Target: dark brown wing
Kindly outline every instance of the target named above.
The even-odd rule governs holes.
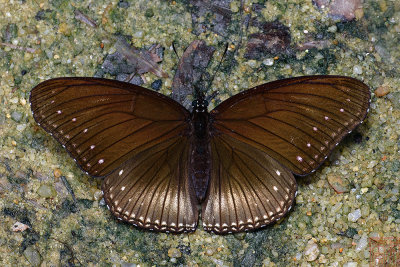
[[[112,213],[120,219],[146,229],[169,232],[195,231],[198,217],[197,201],[188,177],[190,141],[188,135],[190,128],[188,111],[178,103],[162,95],[135,85],[110,80],[91,78],[60,78],[43,82],[32,90],[30,100],[35,120],[64,146],[81,168],[93,176],[106,176],[102,186],[105,200]]]
[[[338,76],[307,76],[302,77],[280,80],[259,86],[234,96],[223,102],[210,113],[213,121],[211,128],[217,133],[230,136],[266,153],[297,175],[305,175],[316,170],[327,157],[340,140],[362,122],[368,112],[370,97],[370,92],[368,86],[353,78]]]
[[[171,138],[178,136],[188,129],[189,125],[187,121],[190,115],[184,107],[167,97],[144,88],[130,84],[111,80],[92,78],[59,78],[46,81],[33,88],[30,97],[31,107],[35,121],[64,146],[81,168],[92,176],[105,176],[142,151]]]
[[[198,215],[197,200],[188,176],[189,167],[188,162],[190,146],[187,138],[181,137],[176,137],[158,144],[147,150],[140,153],[125,163],[105,178],[102,187],[104,198],[110,210],[117,218],[135,225],[146,229],[167,232],[173,232],[177,233],[194,231],[197,227]]]
[[[207,197],[202,206],[202,222],[205,230],[223,234],[257,229],[273,222],[284,216],[291,206],[294,200],[297,188],[296,182],[291,172],[286,169],[266,153],[255,148],[228,135],[222,134],[212,138],[211,146],[212,162],[211,180]]]

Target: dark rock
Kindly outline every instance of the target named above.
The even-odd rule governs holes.
[[[130,5],[130,3],[126,1],[119,1],[117,5],[119,6],[117,7],[124,8],[125,8],[125,9],[129,7]]]
[[[162,85],[162,80],[160,79],[155,80],[151,85],[151,88],[154,90],[159,91],[161,89]]]
[[[185,51],[181,58],[176,72],[173,80],[172,89],[172,98],[191,110],[191,100],[187,97],[193,94],[193,87],[201,88],[203,86],[199,85],[199,84],[207,66],[216,48],[209,46],[207,46],[204,41],[200,40],[194,40]]]
[[[140,86],[141,85],[144,83],[143,80],[139,75],[136,75],[132,77],[129,81],[129,83]]]
[[[226,36],[228,27],[231,21],[232,15],[230,8],[230,1],[224,0],[218,0],[214,1],[208,0],[190,0],[189,5],[191,8],[191,12],[192,22],[194,26],[194,34],[198,35],[204,32],[209,29],[218,34],[222,36]]]
[[[277,21],[272,22],[266,22],[261,24],[260,28],[263,32],[251,34],[248,39],[247,48],[245,55],[246,58],[251,59],[260,59],[266,56],[275,56],[288,53],[289,47],[291,41],[291,37],[290,32],[288,27]]]

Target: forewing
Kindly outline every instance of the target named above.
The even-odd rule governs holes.
[[[140,153],[136,156],[128,161],[105,178],[102,187],[104,198],[111,212],[119,219],[127,222],[139,227],[151,230],[177,233],[195,231],[198,219],[198,213],[197,202],[190,179],[188,179],[188,166],[190,146],[188,139],[184,137],[177,137],[165,141],[147,150]]]
[[[32,89],[30,97],[31,108],[36,122],[61,143],[84,171],[94,176],[104,176],[114,170],[129,159],[133,158],[141,152],[168,139],[179,135],[188,130],[187,120],[189,113],[184,107],[167,97],[144,88],[131,84],[110,80],[94,78],[59,78],[43,82]]]
[[[262,227],[279,219],[290,209],[293,203],[297,189],[297,185],[292,173],[283,167],[266,153],[228,135],[223,134],[212,137],[211,144],[212,166],[211,177],[207,197],[202,206],[202,222],[205,230],[223,234],[227,233],[253,230]]]
[[[259,86],[234,96],[223,102],[211,112],[212,123],[211,127],[215,134],[222,133],[226,134],[266,153],[297,175],[305,175],[315,170],[327,157],[340,140],[362,122],[368,112],[370,97],[369,87],[356,79],[340,76],[307,76],[302,77],[280,80]]]

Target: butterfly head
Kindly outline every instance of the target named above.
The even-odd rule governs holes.
[[[204,99],[200,99],[198,100],[194,100],[192,103],[192,110],[197,113],[207,112],[208,102],[208,101]]]

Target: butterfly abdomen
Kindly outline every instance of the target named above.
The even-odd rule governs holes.
[[[206,109],[196,109],[194,106],[192,117],[192,131],[193,131],[191,152],[190,159],[190,164],[191,168],[190,171],[190,175],[194,189],[197,198],[200,203],[204,200],[207,191],[210,175],[210,140],[208,135],[209,115]]]

